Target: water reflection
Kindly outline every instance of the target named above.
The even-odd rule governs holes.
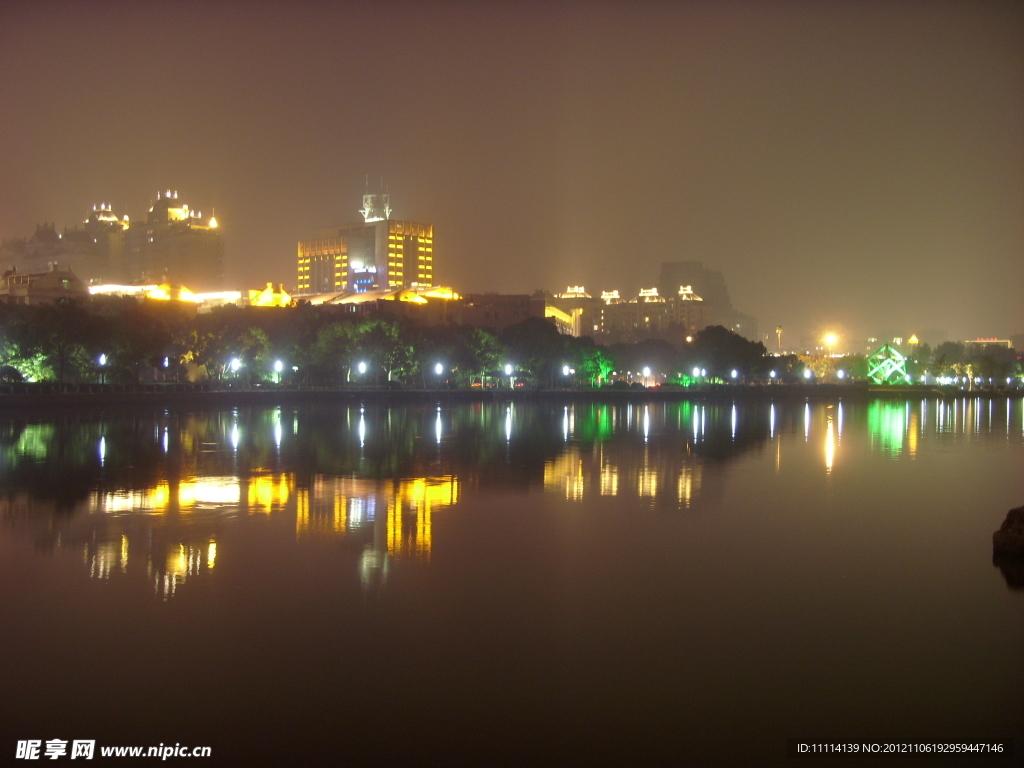
[[[203,411],[127,409],[119,413],[4,415],[0,420],[0,519],[6,527],[34,540],[40,549],[81,551],[86,572],[95,579],[137,578],[149,581],[155,594],[170,600],[185,584],[213,577],[224,526],[264,518],[298,541],[343,543],[357,558],[358,577],[367,590],[382,586],[395,559],[424,564],[434,558],[434,515],[458,506],[461,498],[495,493],[547,493],[574,505],[628,496],[650,510],[698,512],[722,494],[729,481],[728,464],[749,452],[773,451],[775,473],[787,471],[783,453],[804,451],[805,440],[830,478],[844,471],[841,452],[845,431],[866,435],[868,449],[889,461],[915,460],[926,441],[972,441],[982,434],[1020,443],[1024,416],[1023,403],[966,397],[954,400],[876,401],[865,403],[599,403],[547,404],[477,403],[438,407],[336,406],[325,405]]]

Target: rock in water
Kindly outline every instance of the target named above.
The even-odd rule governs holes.
[[[993,542],[994,552],[998,554],[1015,555],[1024,555],[1024,506],[1010,510],[1000,529],[993,534]]]

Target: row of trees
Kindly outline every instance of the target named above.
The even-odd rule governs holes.
[[[715,325],[700,331],[681,349],[657,339],[603,348],[588,337],[561,336],[552,324],[534,317],[497,333],[460,325],[418,326],[401,317],[356,315],[341,308],[300,305],[286,308],[222,307],[201,315],[180,304],[123,297],[94,297],[86,302],[65,301],[41,306],[0,304],[0,379],[33,381],[135,383],[152,380],[183,381],[199,378],[235,381],[249,386],[267,380],[306,386],[332,386],[346,383],[371,384],[399,381],[410,386],[469,386],[491,377],[521,381],[544,387],[605,383],[614,375],[689,384],[692,379],[707,380],[802,380],[808,368],[819,381],[843,372],[848,378],[863,378],[868,371],[865,357],[829,358],[774,357],[763,346]],[[944,344],[933,350],[922,347],[911,364],[911,373],[975,375],[985,377],[1020,375],[1020,364],[1012,350],[966,348],[961,344]]]
[[[152,379],[178,381],[200,378],[237,380],[247,385],[269,380],[312,386],[396,381],[423,386],[467,386],[489,375],[503,374],[504,365],[512,365],[515,377],[555,386],[565,367],[573,369],[573,381],[597,383],[607,378],[614,367],[606,351],[587,338],[562,337],[550,323],[534,318],[498,334],[466,326],[449,325],[422,327],[389,315],[360,316],[330,308],[301,305],[286,308],[222,307],[199,315],[175,303],[95,296],[87,302],[66,301],[43,306],[0,305],[0,377],[7,381],[33,381],[135,383]]]

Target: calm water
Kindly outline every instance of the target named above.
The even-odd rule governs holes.
[[[1024,401],[962,400],[829,404],[464,404],[439,407],[321,406],[212,410],[45,411],[0,414],[0,749],[14,751],[16,739],[96,739],[100,745],[210,744],[216,763],[266,764],[324,757],[348,764],[584,763],[785,764],[785,739],[1014,739],[1024,748],[1024,592],[1013,590],[991,559],[991,536],[1009,508],[1024,504]]]

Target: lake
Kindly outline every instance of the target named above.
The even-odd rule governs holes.
[[[786,740],[985,741],[1013,739],[1024,750],[1024,592],[1009,585],[1021,575],[993,565],[991,537],[1010,508],[1024,504],[1024,400],[965,397],[857,402],[502,401],[389,406],[379,402],[208,409],[147,407],[0,411],[0,670],[3,750],[25,739],[96,739],[97,745],[204,745],[212,748],[211,765],[322,761],[398,765],[663,763],[696,765],[787,764]]]

